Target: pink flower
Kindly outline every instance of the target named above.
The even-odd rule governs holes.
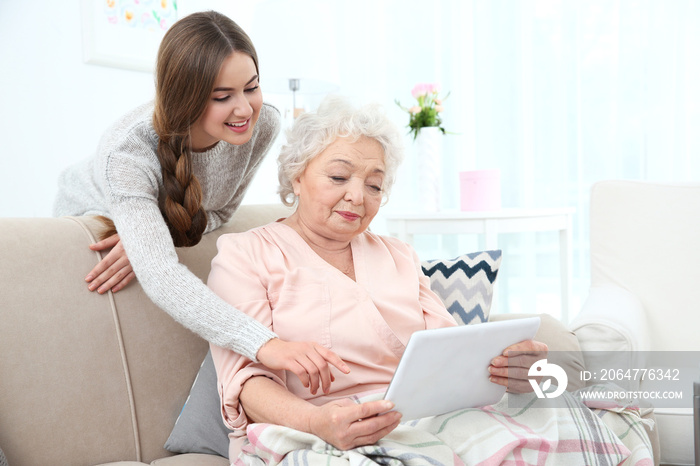
[[[424,96],[434,93],[439,92],[439,85],[435,84],[427,83],[418,83],[413,89],[411,93],[414,98],[418,98]]]
[[[409,113],[414,114],[416,114],[420,112],[421,111],[421,107],[419,106],[414,106],[408,109]]]
[[[439,113],[443,111],[444,109],[445,108],[441,105],[437,105],[433,108],[435,108],[435,111]]]
[[[417,99],[418,98],[425,95],[426,94],[425,89],[425,85],[423,84],[418,84],[416,85],[415,85],[411,92],[412,96]]]

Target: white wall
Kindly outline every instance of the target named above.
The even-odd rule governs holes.
[[[26,2],[0,0],[0,117],[0,138],[3,142],[0,160],[3,181],[0,185],[0,217],[50,216],[58,172],[67,166],[92,154],[103,132],[115,119],[135,106],[154,97],[153,74],[83,63],[80,0],[60,2],[45,0]],[[426,15],[416,16],[409,10],[396,10],[396,2],[377,3],[363,0],[347,5],[335,2],[333,13],[324,11],[324,2],[315,2],[315,14],[327,17],[327,22],[309,15],[309,1],[294,0],[291,15],[280,15],[275,1],[207,0],[178,0],[179,16],[214,7],[234,18],[248,31],[256,44],[260,58],[263,88],[267,100],[279,106],[285,106],[291,99],[279,91],[285,68],[290,66],[289,57],[309,57],[308,63],[317,64],[313,74],[322,71],[336,81],[338,92],[364,100],[377,100],[385,104],[399,125],[405,125],[407,117],[392,103],[395,97],[410,100],[410,90],[417,81],[434,81],[439,70],[429,62],[394,62],[386,59],[400,51],[408,56],[413,52],[429,52],[432,45],[417,35],[387,36],[385,24],[388,16],[411,31],[426,21]],[[273,149],[244,202],[273,202],[277,200],[275,155]],[[341,44],[335,42],[335,37],[353,38]],[[253,20],[255,5],[261,5],[255,18],[266,18]],[[366,15],[371,3],[374,13]],[[419,70],[408,71],[409,66],[417,66]]]
[[[93,152],[104,129],[121,114],[153,96],[153,77],[147,73],[84,64],[82,60],[80,5],[78,0],[66,2],[41,1],[37,2],[19,2],[0,0],[0,98],[0,138],[2,145],[0,164],[3,181],[0,185],[0,216],[50,216],[58,172],[68,164],[86,157]]]

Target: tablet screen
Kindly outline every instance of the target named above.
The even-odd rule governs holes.
[[[494,322],[418,331],[411,336],[384,398],[394,402],[395,410],[402,413],[404,421],[442,414],[459,409],[486,406],[498,402],[505,392],[505,387],[490,382],[488,368],[492,359],[501,354],[505,348],[520,341],[533,339],[540,323],[540,317],[528,317]]]

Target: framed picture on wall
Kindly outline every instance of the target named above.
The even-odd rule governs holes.
[[[155,69],[155,62],[158,48],[165,32],[178,18],[177,0],[81,0],[83,31],[83,57],[85,63],[151,72]]]

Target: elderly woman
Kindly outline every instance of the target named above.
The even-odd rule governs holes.
[[[249,423],[271,423],[311,433],[342,450],[375,443],[397,427],[401,416],[388,401],[354,402],[350,397],[386,389],[412,332],[424,329],[457,325],[438,297],[429,289],[429,280],[422,273],[418,257],[410,246],[396,239],[374,234],[367,229],[389,193],[401,158],[400,137],[395,127],[375,105],[355,109],[342,100],[327,99],[317,113],[299,116],[279,157],[280,196],[287,205],[297,204],[295,212],[286,219],[244,233],[225,235],[218,240],[218,254],[213,261],[208,285],[224,299],[263,323],[285,340],[314,340],[336,352],[350,368],[349,374],[336,373],[329,391],[311,393],[285,371],[274,371],[226,349],[211,346],[217,371],[225,421],[234,431],[233,439],[244,437]],[[493,382],[506,385],[507,357],[498,357],[491,369]],[[542,355],[547,346],[538,342],[522,342],[518,348]],[[521,387],[530,387],[524,379]]]

